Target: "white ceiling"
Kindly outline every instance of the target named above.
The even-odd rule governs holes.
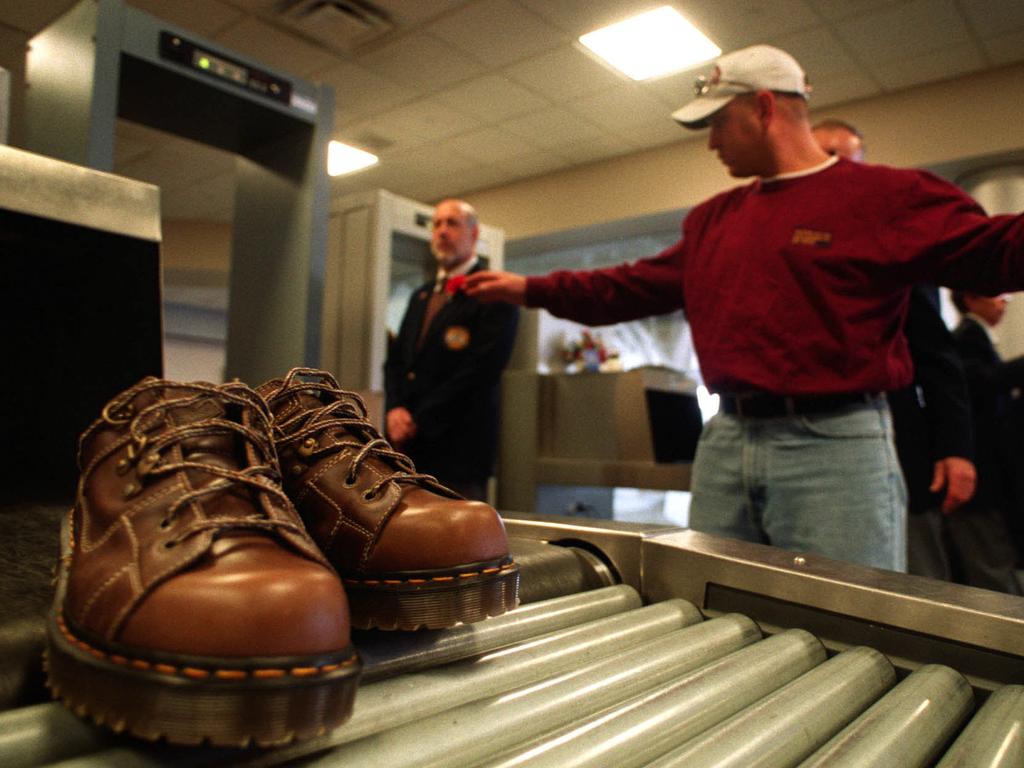
[[[336,16],[325,11],[305,25],[281,10],[297,0],[130,0],[130,4],[222,45],[246,58],[294,75],[333,86],[335,93],[334,137],[380,154],[380,166],[332,182],[336,194],[379,186],[416,199],[428,201],[684,139],[686,134],[668,115],[689,98],[694,71],[641,83],[632,82],[597,63],[574,42],[580,33],[659,5],[672,4],[726,51],[757,43],[770,43],[789,50],[802,62],[812,82],[815,109],[1024,60],[1024,1],[1015,0],[370,0],[386,17],[383,33],[373,39],[346,43]],[[234,160],[229,155],[121,121],[118,132],[116,172],[161,184],[167,218],[230,218]],[[0,0],[0,24],[32,35],[73,4],[72,0]]]

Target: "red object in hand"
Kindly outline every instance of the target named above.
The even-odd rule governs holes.
[[[466,278],[466,275],[457,275],[448,279],[445,284],[445,292],[449,294],[454,294],[463,289]]]

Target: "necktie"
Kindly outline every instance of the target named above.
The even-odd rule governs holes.
[[[422,347],[425,337],[430,326],[436,316],[446,302],[448,297],[444,289],[445,285],[445,281],[441,280],[436,286],[429,298],[425,310],[422,323],[417,341],[416,349],[418,350]]]

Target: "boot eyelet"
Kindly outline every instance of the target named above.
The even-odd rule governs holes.
[[[159,522],[159,526],[161,529],[166,530],[170,528],[171,524],[171,519],[165,518]]]
[[[147,454],[140,459],[138,465],[138,471],[140,475],[148,474],[159,464],[161,457],[159,453],[154,451]]]
[[[356,484],[356,478],[352,477],[351,479],[347,474],[342,483],[343,488],[349,489],[353,488]]]
[[[290,467],[291,474],[295,476],[299,476],[305,471],[305,467],[301,464],[295,464]]]
[[[127,473],[131,467],[131,461],[127,457],[123,457],[117,461],[115,468],[115,472],[119,475],[123,475]]]
[[[308,457],[312,455],[316,449],[318,444],[316,438],[310,437],[303,441],[303,442],[298,449],[298,453],[304,457]]]
[[[373,493],[369,491],[365,491],[362,495],[363,500],[369,502],[375,501],[379,497],[379,493]]]
[[[141,485],[137,482],[133,481],[125,485],[122,492],[125,499],[130,498],[138,494],[141,490]]]

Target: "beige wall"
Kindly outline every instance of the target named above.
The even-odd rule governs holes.
[[[690,206],[735,184],[706,147],[706,131],[671,145],[466,195],[486,222],[504,229],[509,240]],[[857,125],[867,137],[870,161],[903,166],[927,166],[1024,148],[1024,64],[982,73],[814,112],[814,120],[828,115],[845,119]]]
[[[163,235],[162,252],[165,276],[173,282],[184,284],[206,284],[223,282],[226,286],[230,265],[232,228],[231,224],[202,221],[166,220],[162,222]]]

